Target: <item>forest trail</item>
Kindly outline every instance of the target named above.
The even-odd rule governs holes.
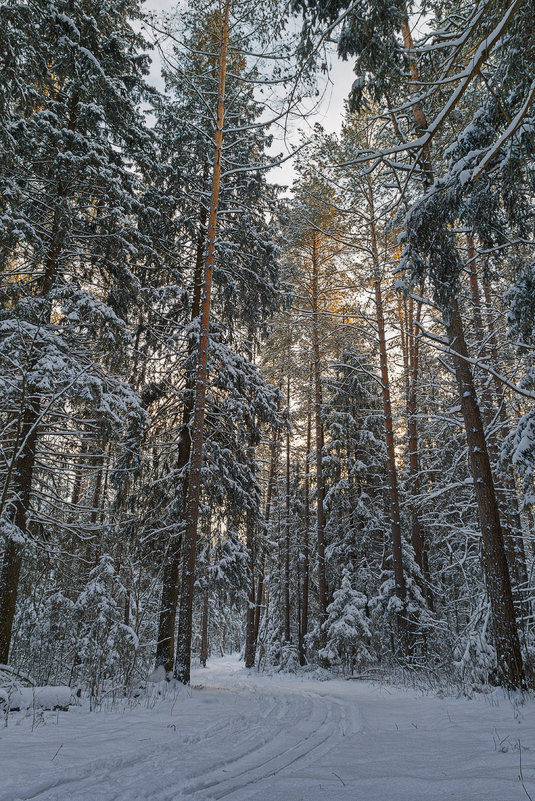
[[[224,657],[194,671],[191,688],[167,689],[163,696],[157,696],[157,684],[135,705],[114,704],[94,714],[80,707],[65,713],[12,713],[7,729],[0,729],[0,801],[212,801],[436,801],[515,801],[535,796],[535,705],[532,699],[522,704],[512,702],[500,691],[475,699],[443,698],[366,682],[335,680],[323,681],[245,671],[236,657]],[[521,766],[526,790],[518,779]]]

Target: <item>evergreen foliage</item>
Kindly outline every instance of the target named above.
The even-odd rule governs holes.
[[[274,2],[260,8],[241,0],[222,6],[209,2],[160,19],[146,19],[137,0],[0,0],[0,657],[40,682],[79,686],[97,705],[108,692],[129,692],[147,678],[190,677],[174,644],[188,612],[193,655],[204,665],[212,654],[242,649],[247,667],[293,671],[323,668],[354,676],[371,668],[429,670],[474,686],[497,683],[512,688],[533,686],[535,643],[533,616],[535,429],[535,263],[533,259],[535,99],[533,0],[414,3],[380,0],[295,0],[292,11],[303,19],[300,51],[292,55],[288,9]],[[328,39],[356,75],[340,134],[327,135],[316,125],[296,160],[296,179],[289,200],[269,179],[274,133],[297,108],[302,88],[290,80],[311,68]],[[155,35],[164,66],[162,94],[147,84],[149,44],[139,30]],[[194,491],[198,496],[195,538],[186,535]],[[176,615],[191,583],[189,608]]]

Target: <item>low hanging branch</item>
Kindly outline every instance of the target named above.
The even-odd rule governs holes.
[[[531,86],[529,93],[525,101],[502,135],[477,166],[472,174],[471,183],[475,183],[487,167],[503,146],[516,132],[527,115],[530,108],[535,98],[535,80]]]
[[[416,165],[425,154],[432,140],[455,109],[473,80],[479,73],[481,68],[493,49],[502,39],[505,31],[522,4],[525,0],[514,0],[492,32],[481,42],[474,55],[465,69],[451,79],[461,81],[437,116],[427,127],[423,134],[412,141],[373,153],[369,152],[363,154],[354,159],[335,165],[342,167],[374,160],[381,161],[390,155],[407,151],[417,151],[412,167]],[[528,105],[533,101],[532,97]]]
[[[417,327],[421,331],[421,335],[430,341],[429,343],[436,349],[442,352],[450,355],[452,354],[466,362],[483,370],[491,375],[514,392],[531,400],[535,400],[535,392],[523,388],[512,382],[488,364],[480,359],[467,356],[468,355],[460,355],[450,347],[449,340],[425,329],[419,322],[416,322]]]

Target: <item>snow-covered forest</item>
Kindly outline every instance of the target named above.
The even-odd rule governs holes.
[[[0,0],[0,666],[9,680],[70,687],[97,709],[106,697],[133,697],[148,679],[190,684],[190,670],[234,651],[252,672],[371,676],[429,687],[532,689],[535,685],[535,254],[535,0],[299,0],[261,4],[247,0],[201,0],[161,14],[132,0]],[[340,131],[326,134],[313,111],[336,57],[353,66],[354,80]],[[288,191],[274,183],[270,171],[285,161],[296,175]],[[148,81],[150,58],[164,70],[161,85]],[[9,705],[9,692],[0,688],[0,704]]]

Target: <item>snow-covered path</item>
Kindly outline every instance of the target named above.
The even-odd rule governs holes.
[[[357,681],[312,681],[296,677],[264,676],[243,670],[236,658],[226,657],[194,672],[192,689],[170,690],[165,698],[147,697],[138,705],[93,713],[76,708],[66,713],[46,713],[44,722],[32,715],[12,714],[7,729],[0,729],[0,801],[172,801],[222,799],[234,801],[512,801],[535,797],[535,701],[515,705],[499,693],[473,700],[444,698]],[[525,789],[519,781],[520,757]]]

